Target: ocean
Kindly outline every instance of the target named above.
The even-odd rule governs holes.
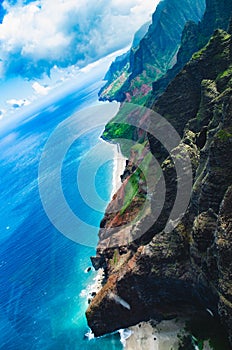
[[[39,165],[47,140],[61,122],[72,116],[77,115],[75,126],[76,130],[82,127],[85,120],[78,121],[78,111],[97,103],[97,93],[101,85],[100,79],[107,67],[97,72],[90,71],[86,73],[86,78],[80,83],[73,84],[72,89],[66,90],[32,109],[27,110],[0,130],[0,186],[1,198],[0,241],[0,348],[6,350],[75,350],[122,349],[119,333],[96,339],[91,339],[85,336],[89,331],[85,317],[89,294],[96,272],[87,270],[91,265],[90,258],[95,252],[99,224],[103,216],[106,203],[110,201],[113,175],[113,159],[101,164],[101,146],[104,142],[99,139],[103,128],[96,128],[81,136],[69,149],[62,164],[61,180],[65,197],[73,212],[93,227],[95,235],[88,247],[68,238],[53,226],[45,212],[40,196],[38,174]],[[84,203],[77,184],[77,171],[83,157],[97,145],[99,157],[95,160],[99,163],[95,184],[101,203],[98,211]],[[56,215],[65,219],[62,209],[57,202]],[[48,189],[48,195],[54,196],[53,191]],[[88,176],[86,176],[86,188],[88,188]],[[91,161],[88,165],[91,173]],[[52,178],[52,173],[46,175]]]

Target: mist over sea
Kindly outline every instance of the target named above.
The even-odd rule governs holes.
[[[43,149],[49,136],[62,121],[71,116],[78,110],[97,103],[97,93],[101,84],[100,80],[107,67],[103,67],[87,72],[85,80],[74,84],[71,90],[62,92],[51,100],[47,98],[43,105],[38,105],[34,109],[27,109],[18,119],[14,119],[1,129],[0,142],[0,179],[1,203],[0,238],[1,242],[0,251],[0,348],[6,350],[31,350],[35,349],[42,350],[87,349],[95,350],[122,349],[122,345],[118,334],[96,339],[88,340],[84,335],[89,331],[84,314],[87,307],[88,294],[96,274],[92,269],[88,274],[86,270],[90,265],[90,256],[95,254],[94,248],[84,246],[70,240],[60,233],[50,222],[44,211],[40,198],[38,186],[38,167]],[[76,179],[78,166],[85,155],[92,147],[101,142],[100,137],[102,129],[97,128],[77,140],[68,151],[63,163],[62,180],[65,195],[73,211],[79,214],[96,227],[96,240],[91,245],[96,245],[99,224],[104,212],[103,207],[96,211],[83,204],[81,196],[76,186]],[[105,202],[109,201],[112,189],[113,167],[112,160],[100,167],[96,175],[96,189],[99,195]],[[63,216],[57,204],[58,215]],[[75,128],[81,127],[77,119]]]

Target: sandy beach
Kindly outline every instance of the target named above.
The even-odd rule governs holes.
[[[148,322],[142,322],[135,326],[128,328],[131,332],[131,336],[124,342],[124,349],[127,350],[177,350],[179,342],[178,335],[183,334],[184,322],[175,320],[171,320],[167,321],[163,321],[156,325],[157,326],[153,326]]]
[[[121,181],[120,175],[122,175],[125,169],[126,163],[126,158],[122,155],[119,144],[115,144],[111,145],[114,147],[114,158],[113,173],[113,177],[112,182],[113,186],[111,195],[111,199],[113,196],[121,186],[122,182]]]
[[[126,163],[126,158],[122,155],[119,144],[110,144],[112,145],[114,154],[113,171],[112,186],[111,199],[120,187],[122,183],[121,180],[120,175],[122,175],[124,171]],[[94,277],[93,281],[94,282],[81,292],[81,296],[83,297],[87,297],[88,300],[90,300],[98,293],[102,286],[102,283],[104,279],[104,273],[103,269],[99,269],[96,276]],[[89,269],[86,269],[86,273],[87,271]]]

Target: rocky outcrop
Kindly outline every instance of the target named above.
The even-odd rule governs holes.
[[[167,157],[154,138],[149,134],[147,140],[154,155],[158,155],[166,185],[166,194],[164,208],[159,219],[141,239],[120,245],[121,241],[125,243],[128,232],[134,232],[139,228],[133,225],[127,230],[122,230],[114,236],[107,229],[113,227],[115,215],[104,217],[98,248],[98,258],[105,262],[101,265],[105,270],[108,278],[103,288],[94,298],[87,311],[87,320],[94,333],[100,335],[150,319],[160,320],[197,313],[205,313],[207,309],[215,316],[219,316],[232,342],[232,326],[231,252],[232,248],[231,233],[232,165],[230,154],[232,143],[232,36],[223,30],[217,30],[206,47],[196,54],[172,82],[158,101],[153,104],[153,108],[165,117],[178,131],[182,137],[181,143],[171,151],[172,157]],[[194,179],[190,203],[186,212],[175,229],[168,232],[165,228],[165,221],[169,216],[177,190],[177,181],[173,157],[182,157],[182,150],[187,150],[190,156]],[[157,184],[154,188],[149,211],[143,215],[151,215],[155,209],[159,182],[156,177]],[[124,181],[133,175],[138,169],[130,167]],[[122,187],[116,196],[120,200],[124,200]],[[106,238],[111,240],[110,249],[103,243]],[[141,182],[141,187],[137,187],[138,199],[143,186]],[[125,214],[117,211],[118,219]],[[110,316],[110,322],[106,321]]]
[[[136,42],[137,46],[133,45],[127,58],[117,71],[116,75],[111,73],[107,83],[101,90],[99,94],[101,100],[105,100],[130,101],[134,102],[144,100],[146,96],[151,90],[152,82],[166,73],[166,71],[174,65],[176,61],[176,55],[178,51],[181,39],[181,36],[185,23],[190,20],[197,22],[201,19],[205,8],[205,0],[183,0],[181,3],[177,0],[165,0],[160,2],[153,16],[151,24],[146,34],[141,38],[140,43]],[[110,67],[110,73],[117,65],[117,59],[114,65]]]
[[[180,134],[182,134],[187,122],[196,116],[198,112],[201,113],[200,106],[201,101],[202,89],[208,89],[203,85],[211,84],[206,82],[206,80],[214,81],[220,73],[225,71],[231,63],[230,48],[230,36],[225,32],[218,29],[205,48],[196,53],[180,74],[171,82],[163,95],[152,106],[153,109],[168,119]],[[207,88],[211,91],[212,96],[217,93],[216,89],[212,86]],[[200,114],[198,114],[199,123],[201,127],[205,125],[201,119]],[[208,119],[204,113],[206,125],[211,115],[209,113]],[[207,109],[207,104],[204,109]]]
[[[219,302],[219,313],[223,322],[230,331],[230,340],[232,344],[232,336],[231,332],[232,326],[232,292],[231,288],[232,274],[232,261],[231,257],[232,251],[231,237],[232,231],[232,212],[231,208],[232,202],[232,186],[230,186],[227,191],[222,202],[219,213],[218,220],[217,235],[217,239],[216,243],[218,251],[217,250],[218,266],[219,292],[220,297]]]
[[[177,55],[177,61],[175,65],[162,77],[156,81],[153,82],[152,89],[152,93],[149,100],[146,105],[152,104],[154,100],[158,99],[166,89],[168,85],[172,80],[181,70],[188,61],[189,61],[193,54],[204,47],[213,33],[215,29],[220,29],[227,30],[230,22],[230,18],[232,14],[232,2],[229,0],[224,0],[220,2],[216,0],[206,0],[206,10],[202,19],[199,23],[190,22],[186,23],[185,27],[182,34],[181,45]]]

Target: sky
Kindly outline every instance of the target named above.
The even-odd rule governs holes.
[[[159,0],[48,0],[28,1],[22,0],[14,1],[3,1],[2,5],[6,13],[0,26],[0,79],[4,78],[19,75],[29,79],[39,77],[45,73],[49,75],[50,69],[54,66],[64,68],[74,64],[82,67],[130,44],[137,29],[149,19]]]
[[[145,23],[150,20],[151,16],[160,0],[35,0],[0,0],[0,120],[27,106],[39,98],[47,95],[58,86],[70,79],[75,79],[78,71],[118,50],[122,53],[132,43],[135,32]]]

